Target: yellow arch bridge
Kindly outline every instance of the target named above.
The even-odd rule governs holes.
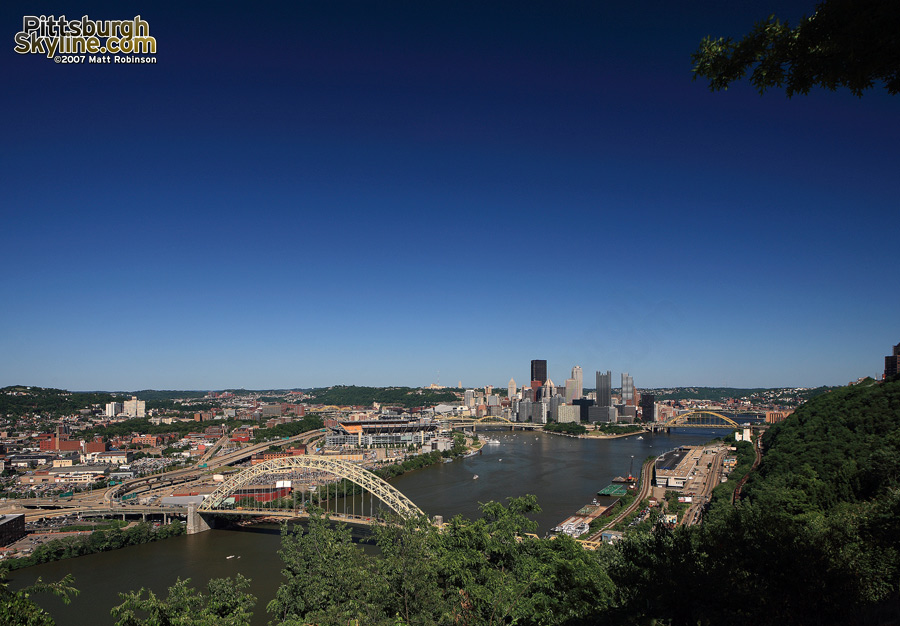
[[[671,428],[719,428],[732,430],[742,428],[742,426],[733,419],[727,416],[717,412],[708,410],[694,410],[678,415],[664,422],[652,425],[652,429]]]
[[[369,522],[379,517],[379,509],[383,506],[404,518],[424,515],[423,511],[401,492],[369,470],[341,460],[309,455],[273,459],[253,466],[231,477],[211,493],[197,510],[198,513],[226,512],[247,515],[270,515],[293,516],[304,512],[311,503],[321,507],[334,517],[363,522]],[[273,490],[271,484],[276,484],[272,497],[279,496],[278,481],[290,481],[292,501],[289,509],[279,508],[256,502],[258,494]],[[237,505],[251,501],[256,503],[247,507]]]
[[[449,425],[453,428],[474,428],[478,425],[499,425],[508,426],[512,429],[535,430],[543,429],[544,424],[537,424],[530,422],[519,422],[505,417],[497,416],[484,416],[479,418],[452,416],[447,418]]]
[[[479,423],[495,421],[504,423],[515,424],[516,422],[505,417],[497,416],[485,416],[478,418],[468,417],[452,416],[447,418],[451,423],[458,422],[472,422]]]

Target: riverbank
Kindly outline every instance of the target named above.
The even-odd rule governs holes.
[[[627,433],[611,434],[603,433],[599,431],[590,431],[582,435],[578,435],[578,438],[591,439],[612,439],[628,437],[638,435],[642,435],[646,432],[643,430]]]
[[[26,554],[4,558],[0,565],[0,570],[5,571],[14,570],[50,562],[152,542],[186,533],[185,524],[176,520],[167,525],[156,527],[146,522],[140,522],[125,529],[115,528],[107,530],[87,531],[79,531],[68,533],[64,537],[52,539],[43,543],[33,534],[27,539],[34,547]]]

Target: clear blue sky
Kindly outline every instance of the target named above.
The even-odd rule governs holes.
[[[195,389],[301,387],[337,384],[395,385],[462,384],[468,386],[526,381],[530,359],[545,358],[557,383],[578,363],[591,387],[595,370],[629,371],[638,386],[816,386],[879,374],[892,344],[900,341],[898,279],[900,100],[878,87],[861,98],[821,90],[789,100],[779,91],[760,96],[745,83],[715,94],[691,77],[690,55],[704,35],[740,35],[773,11],[793,22],[815,2],[677,3],[394,1],[368,2],[323,1],[269,4],[203,3],[209,10],[162,2],[44,2],[39,13],[125,20],[140,12],[158,43],[158,65],[65,65],[12,51],[23,15],[38,12],[30,2],[3,3],[2,134],[0,261],[5,296],[0,307],[0,383],[84,389]]]

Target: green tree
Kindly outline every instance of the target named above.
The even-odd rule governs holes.
[[[245,591],[249,586],[249,580],[239,573],[234,580],[227,578],[209,580],[206,595],[189,586],[190,579],[178,580],[169,590],[165,600],[144,589],[120,594],[123,603],[113,608],[110,613],[116,619],[115,626],[249,626],[256,598]]]
[[[376,569],[384,583],[386,591],[382,613],[387,616],[396,615],[407,625],[440,623],[449,613],[450,607],[445,597],[441,573],[441,564],[445,557],[441,535],[425,516],[406,520],[394,519],[390,523],[376,527],[374,533],[381,555],[376,562]]]
[[[306,530],[298,525],[292,530],[282,526],[282,547],[278,552],[284,564],[282,571],[285,581],[279,586],[274,599],[267,605],[267,612],[280,624],[301,624],[344,625],[353,619],[365,624],[378,624],[383,616],[381,603],[386,594],[386,588],[377,574],[370,559],[352,543],[350,531],[345,525],[331,526],[327,516],[323,517],[320,511],[313,510]]]
[[[0,616],[3,624],[26,626],[51,626],[55,623],[51,616],[34,602],[30,597],[35,593],[49,593],[61,598],[64,603],[68,604],[71,600],[70,596],[77,595],[79,591],[70,585],[75,580],[70,573],[57,582],[49,583],[43,582],[40,577],[32,585],[15,592],[10,590],[5,572],[0,571]]]
[[[807,94],[814,85],[833,90],[845,86],[857,97],[877,82],[883,82],[890,95],[900,93],[900,39],[896,36],[900,29],[900,4],[892,0],[826,0],[817,4],[812,15],[802,18],[794,28],[772,15],[766,20],[757,23],[751,32],[738,41],[728,38],[705,38],[692,56],[695,77],[708,78],[711,90],[725,90],[732,82],[742,79],[752,66],[750,82],[761,94],[770,88],[784,88],[788,98],[797,93]]]

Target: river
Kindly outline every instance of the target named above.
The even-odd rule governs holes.
[[[685,430],[612,439],[580,439],[542,433],[483,430],[478,435],[499,439],[499,445],[485,445],[480,455],[422,469],[395,478],[390,482],[430,515],[442,515],[447,519],[458,514],[471,518],[479,516],[479,503],[535,493],[542,511],[533,516],[542,535],[592,499],[597,491],[608,485],[614,477],[627,475],[632,465],[637,473],[645,458],[679,446],[706,442],[723,431]],[[265,608],[281,581],[279,557],[280,538],[277,526],[261,526],[239,530],[218,530],[41,565],[10,573],[13,589],[32,583],[38,576],[49,582],[72,572],[80,593],[67,607],[54,597],[35,596],[61,626],[92,626],[113,623],[109,610],[121,602],[118,593],[145,587],[163,595],[178,577],[191,579],[194,586],[204,586],[210,578],[243,574],[252,580],[250,591],[260,599],[254,613],[254,625],[264,625],[268,619]]]

